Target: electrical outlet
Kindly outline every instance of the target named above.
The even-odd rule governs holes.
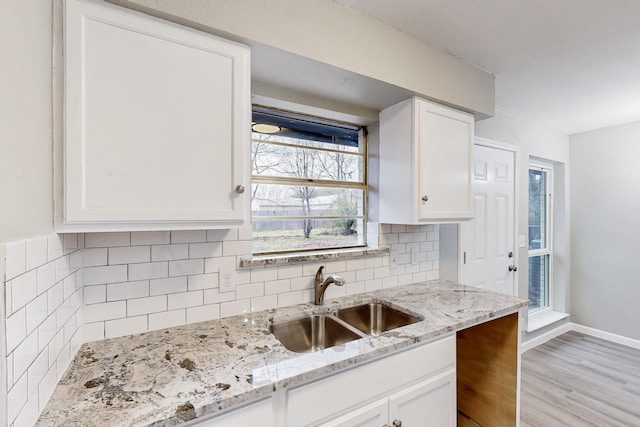
[[[219,268],[219,292],[229,292],[234,291],[236,278],[235,275],[235,269],[232,267],[227,266]]]

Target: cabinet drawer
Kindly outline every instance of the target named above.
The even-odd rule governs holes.
[[[288,426],[303,426],[320,421],[340,412],[396,390],[409,384],[447,368],[455,366],[456,352],[456,343],[455,336],[450,336],[384,358],[370,363],[347,370],[303,386],[288,391]]]

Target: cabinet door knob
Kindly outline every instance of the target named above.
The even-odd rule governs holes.
[[[245,191],[245,187],[242,185],[237,185],[235,188],[235,192],[239,194],[243,194]]]
[[[425,196],[422,196],[421,200],[425,202],[429,201],[428,200],[428,196],[427,195],[423,195]]]
[[[517,271],[517,266],[514,265],[510,265],[508,268],[508,269],[511,273],[512,271],[515,272]]]
[[[396,419],[396,420],[393,421],[392,424],[393,427],[400,427],[402,426],[402,422],[401,421]]]

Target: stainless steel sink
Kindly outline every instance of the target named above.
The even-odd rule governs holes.
[[[369,336],[377,336],[386,331],[421,321],[421,317],[403,312],[382,303],[370,303],[338,310],[333,314],[316,314],[301,318],[278,323],[272,323],[269,327],[270,332],[290,351],[301,353],[313,352],[331,347]]]
[[[371,303],[338,310],[336,316],[366,334],[376,336],[386,331],[418,322],[422,320],[420,317],[403,312],[381,303]]]
[[[363,337],[343,325],[336,319],[330,316],[324,315],[314,315],[307,317],[288,321],[280,323],[275,323],[270,326],[270,330],[277,339],[290,351],[302,353],[317,351],[361,338]]]

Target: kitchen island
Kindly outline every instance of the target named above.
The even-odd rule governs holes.
[[[324,307],[328,310],[379,301],[424,317],[422,321],[386,332],[379,336],[363,338],[313,353],[295,353],[288,350],[268,331],[269,324],[302,317],[316,312],[319,307],[309,304],[281,308],[84,344],[56,388],[52,397],[38,421],[37,426],[81,425],[86,426],[119,426],[174,425],[197,418],[206,417],[268,397],[279,392],[407,349],[515,313],[529,302],[525,300],[444,281],[431,281],[327,300]]]

